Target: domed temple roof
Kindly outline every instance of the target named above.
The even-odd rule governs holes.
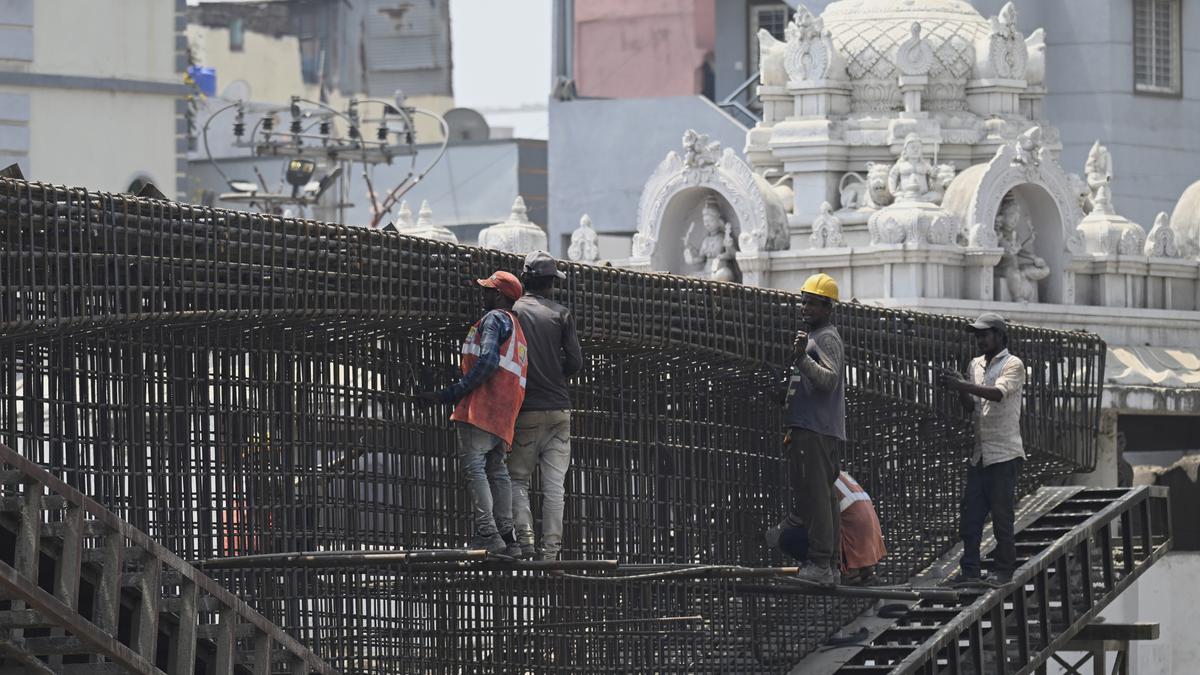
[[[929,42],[934,58],[930,69],[926,108],[935,111],[960,111],[966,109],[965,85],[971,79],[976,60],[976,41],[990,34],[992,25],[968,3],[961,0],[840,0],[829,5],[821,16],[836,48],[844,57],[852,84],[851,109],[856,112],[881,112],[901,109],[902,99],[897,80],[897,49],[911,37],[913,22],[921,23],[921,35]]]

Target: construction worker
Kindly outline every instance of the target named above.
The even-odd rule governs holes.
[[[880,524],[869,495],[847,472],[840,472],[835,485],[839,496],[840,569],[843,584],[868,584],[874,576],[874,567],[886,554]],[[808,560],[808,534],[801,518],[793,513],[767,532],[766,537],[768,545],[802,562]]]
[[[525,293],[512,307],[530,345],[529,377],[524,402],[517,418],[513,450],[509,457],[509,468],[513,485],[513,504],[516,535],[524,557],[535,557],[533,522],[529,493],[530,481],[535,466],[539,471],[542,500],[542,560],[557,560],[561,548],[566,476],[570,463],[571,402],[566,380],[582,368],[582,355],[571,313],[567,308],[551,299],[556,283],[567,276],[557,268],[555,259],[544,251],[534,251],[526,257],[522,277]]]
[[[967,380],[957,373],[944,373],[941,381],[948,388],[959,393],[965,408],[973,414],[975,430],[974,450],[969,460],[960,517],[960,533],[964,548],[955,582],[963,585],[980,584],[996,587],[1011,582],[1016,560],[1014,529],[1016,486],[1025,455],[1020,430],[1020,418],[1026,371],[1020,359],[1009,353],[1006,321],[997,313],[983,313],[970,326],[980,356],[971,360]],[[996,545],[993,557],[995,564],[991,578],[981,574],[980,549],[984,522],[990,512]]]
[[[800,312],[805,329],[796,333],[791,370],[787,419],[788,430],[785,440],[793,500],[792,510],[807,524],[809,539],[809,561],[803,564],[798,572],[799,578],[823,584],[836,584],[840,581],[838,552],[840,500],[833,487],[839,472],[840,443],[846,440],[845,415],[844,348],[840,335],[831,322],[834,303],[838,301],[838,286],[830,276],[822,273],[808,277],[801,289]]]
[[[455,423],[459,456],[473,508],[474,533],[468,548],[483,549],[493,554],[520,555],[521,549],[515,538],[513,528],[511,484],[506,462],[506,452],[511,449],[516,419],[525,396],[528,360],[525,336],[511,309],[523,291],[520,281],[512,273],[497,271],[487,278],[475,281],[482,289],[484,316],[470,328],[462,347],[461,368],[463,375],[459,382],[439,392],[422,392],[417,396],[425,402],[457,403],[450,419]]]

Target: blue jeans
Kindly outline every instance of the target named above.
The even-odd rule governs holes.
[[[459,422],[455,426],[458,443],[458,454],[472,505],[475,534],[485,536],[512,531],[513,525],[511,484],[507,466],[503,439],[472,425]]]
[[[970,464],[967,471],[967,479],[961,506],[960,535],[964,546],[960,564],[963,574],[973,576],[980,575],[980,549],[985,519],[991,514],[996,545],[993,555],[996,574],[1011,574],[1016,567],[1016,554],[1014,530],[1015,508],[1015,489],[1023,459],[1017,458],[987,466]]]
[[[542,542],[544,559],[555,559],[561,548],[565,494],[565,477],[570,465],[570,410],[521,412],[516,421],[514,442],[509,464],[513,486],[513,499],[516,534],[519,543],[532,545],[534,541],[533,520],[529,498],[530,480],[536,466],[540,471],[540,489],[542,493]]]

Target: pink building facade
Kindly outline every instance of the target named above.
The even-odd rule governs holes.
[[[574,78],[578,95],[587,97],[628,98],[694,95],[705,93],[706,80],[710,82],[715,38],[715,0],[575,0],[574,5]]]

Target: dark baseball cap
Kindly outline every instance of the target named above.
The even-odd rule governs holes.
[[[1007,327],[1005,319],[1000,314],[988,312],[980,315],[969,327],[974,330],[987,330],[992,329],[1000,331],[1006,331]]]
[[[560,279],[566,279],[566,275],[557,269],[556,264],[556,260],[547,252],[539,250],[528,254],[524,263],[524,273],[532,277],[542,277],[555,276]]]

